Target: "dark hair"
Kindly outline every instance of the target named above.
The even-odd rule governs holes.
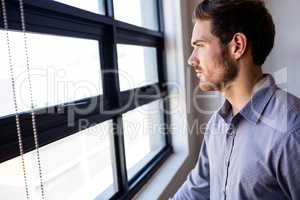
[[[212,33],[220,39],[221,45],[223,47],[227,45],[232,39],[235,33],[240,32],[244,34],[247,38],[248,43],[251,48],[253,61],[257,65],[262,65],[272,49],[274,44],[275,28],[272,17],[261,0],[205,0],[197,6],[194,12],[194,19],[212,20]]]

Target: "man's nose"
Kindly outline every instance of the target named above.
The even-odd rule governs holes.
[[[199,64],[199,60],[198,59],[194,54],[194,52],[193,52],[188,59],[187,63],[188,61],[188,65],[192,66],[194,68],[198,66]]]

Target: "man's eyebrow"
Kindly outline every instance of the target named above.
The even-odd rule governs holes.
[[[204,43],[209,42],[207,40],[203,39],[198,39],[192,42],[192,46],[194,46],[201,42]]]

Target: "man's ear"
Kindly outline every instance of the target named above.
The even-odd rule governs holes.
[[[235,34],[230,42],[229,49],[230,47],[230,52],[233,59],[238,60],[246,53],[247,44],[247,40],[246,36],[242,33],[239,32]]]

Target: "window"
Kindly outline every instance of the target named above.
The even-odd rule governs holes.
[[[27,36],[30,47],[30,59],[33,91],[36,108],[48,107],[63,103],[82,99],[102,94],[101,75],[100,69],[99,46],[97,40],[82,39],[78,38],[58,36],[43,34],[28,33]],[[23,49],[23,33],[12,31],[9,33],[15,68],[16,90],[19,110],[22,112],[30,110],[30,99],[28,91],[28,84],[26,70],[26,61]],[[10,83],[9,71],[8,56],[4,56],[0,61],[1,68],[0,69],[1,91],[8,91],[7,93],[3,93],[1,97],[3,102],[8,102],[0,105],[0,117],[14,112],[12,91]],[[5,31],[0,30],[1,39],[0,44],[0,52],[2,56],[8,52],[4,38]]]
[[[125,5],[123,0],[94,0],[89,1],[49,0],[42,1],[38,0],[24,1],[30,69],[35,113],[43,180],[43,189],[41,187],[31,119],[29,86],[26,71],[26,62],[18,2],[6,0],[11,52],[14,70],[16,95],[22,135],[26,174],[30,196],[34,199],[40,199],[41,188],[45,191],[46,199],[130,199],[142,187],[155,171],[172,152],[171,139],[167,129],[169,120],[168,113],[168,94],[163,53],[164,49],[163,24],[161,18],[161,0],[142,1],[138,0],[131,1]],[[6,31],[0,22],[0,52],[1,56],[0,83],[1,92],[0,115],[0,199],[26,199],[24,182],[16,128],[15,113],[9,67],[8,52],[6,41]]]
[[[142,106],[128,112],[123,115],[124,127],[125,150],[127,167],[127,172],[130,180],[136,173],[139,170],[157,154],[165,145],[163,130],[163,116],[162,103],[160,100]]]
[[[103,198],[109,194],[112,195],[116,190],[116,185],[113,180],[112,156],[112,121],[107,121],[86,129],[40,148],[40,153],[42,157],[43,165],[44,185],[48,199],[95,199],[101,193]],[[1,181],[0,190],[0,199],[24,199],[23,183],[23,174],[20,165],[20,156],[5,162],[0,165],[0,177]],[[25,154],[25,159],[29,170],[28,173],[31,195],[35,199],[39,199],[40,192],[39,177],[36,162],[36,155],[34,151]]]
[[[128,1],[120,0],[113,0],[114,6],[115,18],[118,20],[122,21],[139,26],[144,27],[155,30],[158,30],[157,6],[157,1],[149,0],[151,1],[137,0],[132,0]]]
[[[85,0],[55,0],[55,1],[72,6],[85,10],[99,14],[105,15],[105,0],[90,0],[87,4]]]
[[[148,47],[129,45],[125,45],[117,44],[118,60],[118,66],[119,71],[120,87],[121,91],[137,88],[144,86],[153,84],[158,82],[157,57],[156,49],[153,47]]]

